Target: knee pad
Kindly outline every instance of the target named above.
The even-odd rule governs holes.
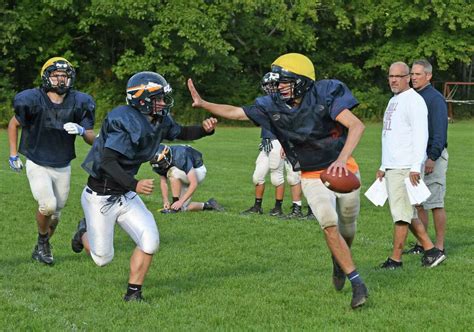
[[[254,185],[261,185],[265,183],[265,178],[260,176],[259,174],[254,173],[252,179]]]
[[[284,178],[282,173],[280,172],[276,172],[272,171],[271,174],[271,181],[272,185],[276,187],[282,185],[284,182]]]
[[[290,186],[293,186],[299,184],[301,181],[299,172],[287,172],[287,181]]]
[[[338,224],[338,217],[336,212],[333,207],[328,205],[329,206],[322,207],[318,207],[320,208],[316,210],[314,209],[312,210],[316,217],[322,229],[324,229],[328,227],[337,226]]]
[[[142,235],[141,240],[139,246],[140,249],[147,254],[151,255],[158,251],[160,242],[158,232],[147,232]]]
[[[102,256],[100,256],[91,252],[91,256],[93,259],[96,265],[100,267],[104,266],[111,262],[113,260],[114,254],[110,254]]]
[[[45,216],[49,216],[53,215],[56,211],[57,205],[56,199],[52,198],[51,199],[43,200],[39,205],[39,209],[38,209],[41,214]]]

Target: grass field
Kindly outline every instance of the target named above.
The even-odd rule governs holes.
[[[161,205],[158,192],[143,199],[155,216],[161,235],[160,251],[156,255],[144,286],[145,304],[123,303],[122,298],[127,283],[129,258],[134,245],[120,228],[115,229],[115,258],[110,265],[99,269],[86,254],[76,255],[70,250],[70,239],[81,216],[80,195],[87,177],[79,166],[89,147],[79,140],[77,144],[78,157],[74,162],[69,201],[62,214],[62,221],[52,242],[56,263],[52,268],[31,261],[31,252],[36,240],[35,207],[25,173],[15,174],[8,169],[8,148],[6,131],[0,131],[1,220],[0,297],[0,330],[171,330],[175,331],[242,330],[306,330],[469,331],[473,329],[474,265],[474,226],[471,207],[474,201],[474,120],[449,124],[449,168],[446,206],[448,217],[446,247],[448,258],[440,267],[431,270],[421,267],[419,256],[405,257],[403,270],[383,271],[375,269],[391,252],[392,224],[388,208],[376,208],[363,196],[357,236],[353,248],[353,254],[359,271],[369,287],[370,299],[366,307],[357,311],[350,310],[351,291],[348,284],[340,294],[334,290],[331,281],[332,266],[322,233],[315,221],[286,221],[264,216],[240,216],[239,212],[253,205],[254,195],[251,180],[257,149],[259,128],[219,128],[215,135],[192,143],[203,152],[208,172],[207,178],[194,197],[198,202],[214,197],[226,207],[226,213],[205,212],[162,215],[156,211]],[[372,182],[380,161],[380,124],[369,124],[355,155],[361,167],[364,192]],[[273,188],[268,185],[264,203],[265,212],[273,206]],[[139,178],[154,176],[148,166],[143,165]],[[283,207],[289,211],[290,201],[288,191]]]

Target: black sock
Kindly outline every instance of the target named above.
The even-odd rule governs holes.
[[[127,289],[127,295],[129,295],[133,294],[137,292],[141,292],[142,285],[130,284],[129,282]]]
[[[255,198],[255,206],[257,207],[261,207],[263,199],[261,198]]]
[[[283,200],[280,200],[276,199],[275,202],[275,208],[281,208],[282,206],[282,204]]]
[[[179,197],[174,197],[172,198],[173,202],[174,203],[179,200]]]
[[[38,243],[45,243],[49,241],[49,235],[48,233],[44,234],[42,234],[38,232]]]

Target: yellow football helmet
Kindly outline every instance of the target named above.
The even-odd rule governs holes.
[[[301,97],[309,90],[316,78],[313,64],[309,58],[301,54],[295,53],[288,53],[277,58],[271,65],[271,71],[264,76],[261,84],[263,89],[267,94],[289,103]],[[278,88],[279,83],[290,83],[291,89],[291,94],[286,96],[281,95]]]
[[[75,71],[71,63],[67,59],[60,57],[53,57],[45,62],[41,70],[42,86],[46,91],[53,91],[61,95],[66,93],[73,87],[75,79]],[[53,82],[51,79],[51,72],[59,71],[63,72],[67,75],[67,79],[62,81]]]

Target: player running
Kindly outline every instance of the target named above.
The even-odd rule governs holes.
[[[112,261],[114,254],[113,238],[115,224],[118,223],[137,245],[130,259],[130,272],[127,291],[124,297],[124,301],[142,301],[142,286],[153,257],[159,246],[159,233],[152,213],[148,210],[138,194],[150,195],[154,189],[153,179],[134,179],[141,165],[151,160],[156,152],[162,139],[172,140],[177,139],[192,140],[213,134],[218,120],[212,118],[204,120],[201,126],[190,126],[184,127],[176,123],[168,112],[173,105],[172,88],[161,75],[153,72],[141,72],[132,76],[127,83],[126,95],[127,105],[118,106],[111,111],[104,120],[98,137],[82,165],[89,175],[87,185],[83,191],[81,200],[86,222],[82,219],[72,240],[72,247],[75,252],[80,252],[84,247],[98,266],[104,266]]]
[[[91,144],[94,140],[95,135],[93,131],[96,105],[91,96],[73,89],[76,76],[74,69],[70,62],[64,58],[54,57],[46,61],[41,70],[42,83],[40,88],[24,90],[16,95],[13,102],[15,114],[9,122],[8,133],[10,148],[9,166],[15,171],[20,172],[23,167],[22,161],[18,156],[18,151],[26,157],[26,172],[33,197],[38,203],[38,208],[36,212],[36,219],[38,231],[38,240],[31,257],[38,262],[50,265],[55,263],[49,242],[59,222],[61,211],[66,203],[70,191],[71,162],[75,157],[75,140],[77,135],[81,136],[86,143]],[[18,131],[22,127],[19,149],[17,151]]]
[[[358,174],[358,167],[352,156],[365,128],[362,122],[350,111],[359,104],[346,85],[336,80],[323,80],[315,82],[315,73],[313,64],[305,55],[290,53],[281,56],[274,61],[271,67],[271,71],[264,76],[262,86],[268,95],[257,98],[253,105],[244,107],[211,103],[202,99],[195,88],[192,79],[188,80],[188,86],[193,99],[192,107],[200,107],[216,115],[235,120],[250,120],[275,134],[282,146],[295,171],[301,170],[303,192],[314,214],[322,227],[328,247],[333,257],[333,280],[336,290],[342,290],[346,275],[352,286],[352,296],[351,307],[355,309],[365,304],[368,297],[368,291],[353,262],[350,249],[356,230],[356,221],[360,206],[359,189],[349,194],[338,194],[326,188],[319,178],[320,172],[325,171],[342,174],[348,170]]]

